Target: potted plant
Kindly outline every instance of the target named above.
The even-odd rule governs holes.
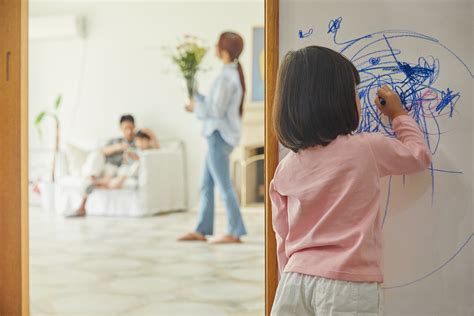
[[[53,150],[53,156],[51,168],[51,173],[49,179],[43,179],[39,184],[37,190],[40,192],[43,209],[50,211],[54,209],[54,195],[56,176],[56,165],[57,157],[59,152],[60,140],[60,127],[59,111],[61,106],[62,100],[62,96],[58,95],[54,102],[52,111],[46,110],[42,111],[36,116],[35,121],[35,125],[41,138],[42,135],[42,130],[41,125],[44,121],[47,116],[53,119],[55,128],[55,138]]]
[[[174,64],[177,65],[185,80],[188,96],[191,99],[194,95],[196,87],[196,75],[199,70],[201,70],[201,64],[203,59],[206,54],[208,49],[202,45],[201,41],[197,37],[189,35],[185,35],[183,41],[177,45],[175,49],[171,53],[171,58]]]

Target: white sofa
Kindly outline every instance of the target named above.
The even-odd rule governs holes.
[[[185,153],[184,144],[179,141],[162,141],[160,149],[144,151],[140,159],[140,167],[137,187],[114,190],[96,189],[91,193],[87,201],[86,207],[88,215],[137,217],[153,215],[159,213],[187,209],[187,203],[185,159]],[[81,190],[84,180],[84,175],[74,174],[68,166],[69,160],[78,160],[62,152],[59,157],[56,171],[57,175],[55,198],[55,208],[57,213],[64,214],[71,213],[79,207],[82,199]]]

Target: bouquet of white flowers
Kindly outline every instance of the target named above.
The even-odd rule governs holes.
[[[196,84],[195,80],[196,74],[199,70],[201,70],[200,66],[203,59],[206,54],[208,49],[202,45],[201,41],[197,37],[189,35],[185,35],[183,40],[173,51],[171,55],[172,61],[177,65],[183,76],[186,82],[186,85],[189,98],[191,98],[194,96]]]

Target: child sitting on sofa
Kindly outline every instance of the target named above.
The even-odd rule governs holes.
[[[151,136],[143,130],[139,130],[135,136],[135,142],[136,148],[130,146],[123,154],[123,162],[116,172],[107,175],[94,181],[95,186],[99,188],[116,189],[120,189],[124,187],[134,187],[137,185],[139,165],[139,151],[143,151],[157,147],[153,145],[153,137]]]
[[[83,185],[83,199],[80,206],[74,213],[66,214],[66,217],[82,217],[86,215],[86,208],[85,208],[88,197],[93,191],[95,188],[118,189],[125,187],[130,188],[134,188],[138,185],[139,152],[151,149],[157,149],[161,147],[154,133],[149,129],[142,128],[134,136],[134,140],[135,146],[127,146],[123,153],[123,160],[120,166],[118,166],[105,162],[105,157],[101,156],[105,163],[101,172],[100,177],[94,176],[89,176]]]

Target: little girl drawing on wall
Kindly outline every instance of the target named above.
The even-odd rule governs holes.
[[[431,161],[431,156],[417,124],[405,111],[398,96],[387,85],[378,89],[375,101],[380,111],[391,120],[397,138],[390,138],[378,133],[353,134],[359,123],[361,110],[356,88],[360,80],[356,69],[349,60],[331,49],[315,46],[311,46],[287,54],[280,67],[274,107],[274,127],[279,141],[292,151],[279,163],[270,186],[273,217],[273,227],[276,234],[280,279],[271,315],[283,316],[294,315],[300,316],[309,315],[327,316],[334,315],[382,315],[381,284],[383,280],[382,267],[380,193],[380,178],[389,175],[411,174],[427,169]]]

